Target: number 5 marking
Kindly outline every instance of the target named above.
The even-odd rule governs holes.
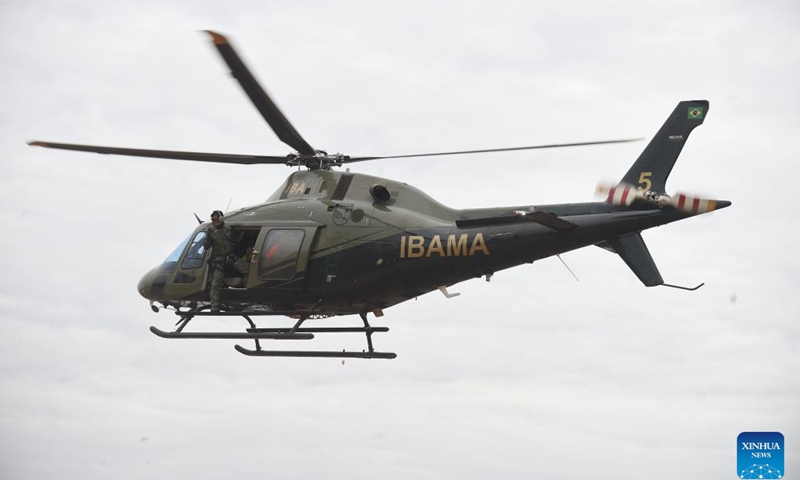
[[[641,191],[649,191],[652,187],[652,182],[650,178],[648,178],[652,176],[652,172],[640,172],[639,182],[638,180],[639,185],[638,190]]]

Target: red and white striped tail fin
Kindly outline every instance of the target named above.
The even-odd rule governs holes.
[[[599,184],[597,188],[597,194],[607,197],[605,199],[606,203],[623,206],[630,206],[637,198],[641,198],[641,194],[635,186],[625,183],[621,183],[616,185],[603,184]]]
[[[704,199],[697,196],[678,193],[671,199],[670,205],[679,210],[692,214],[700,214],[709,212],[717,209],[719,203],[715,200],[709,199]]]

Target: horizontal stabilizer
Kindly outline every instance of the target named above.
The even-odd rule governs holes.
[[[528,213],[525,217],[532,221],[560,232],[570,231],[578,227],[576,225],[568,221],[562,219],[555,215],[556,214],[540,211]]]
[[[663,284],[663,280],[645,243],[641,236],[637,231],[616,237],[609,238],[608,242],[629,267],[642,282],[646,287],[655,286]]]
[[[598,243],[594,245],[607,251],[615,254],[617,253],[611,245],[607,240]]]
[[[500,225],[507,224],[520,223],[525,221],[525,218],[514,216],[497,216],[495,217],[491,217],[455,220],[456,226],[459,228],[470,228],[484,226]]]
[[[560,218],[554,214],[541,211],[515,211],[513,215],[508,215],[492,217],[456,220],[456,226],[459,228],[466,228],[507,224],[520,223],[530,221],[540,224],[559,232],[571,231],[577,227],[575,224]]]

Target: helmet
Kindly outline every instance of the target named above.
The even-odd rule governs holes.
[[[210,216],[212,217],[216,216],[220,218],[224,217],[224,216],[223,212],[219,210],[216,210],[212,212]]]

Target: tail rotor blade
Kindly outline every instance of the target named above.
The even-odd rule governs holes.
[[[598,184],[596,191],[597,194],[603,196],[607,204],[622,206],[631,206],[636,199],[644,198],[640,191],[639,192],[635,186],[625,183],[621,183],[616,185],[604,184]]]
[[[677,193],[671,198],[668,204],[679,210],[693,215],[706,213],[730,205],[730,202],[713,200],[714,199],[705,199],[695,195],[690,195],[682,193]]]
[[[657,208],[672,208],[691,215],[698,215],[731,206],[731,201],[704,198],[700,196],[682,193],[677,193],[671,197],[665,194],[659,194],[648,191],[640,191],[636,186],[625,183],[614,184],[610,183],[598,183],[596,190],[596,195],[603,198],[607,204],[628,207],[638,200],[644,201]]]

